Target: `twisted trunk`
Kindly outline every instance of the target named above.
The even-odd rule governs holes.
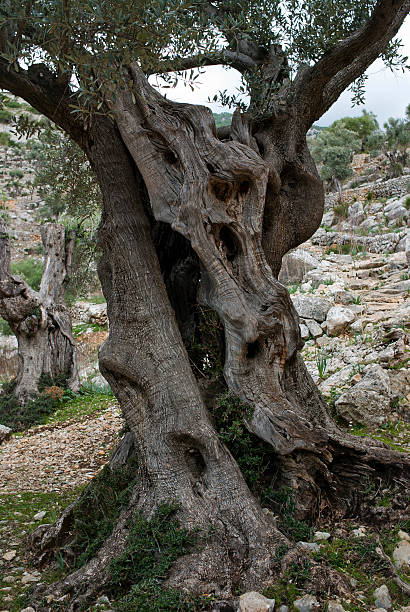
[[[384,477],[394,471],[398,486],[407,483],[402,469],[410,462],[376,441],[354,439],[337,428],[297,352],[301,345],[297,315],[286,290],[277,280],[278,262],[285,251],[312,232],[321,219],[323,192],[303,138],[288,127],[271,126],[278,139],[261,130],[253,137],[246,122],[236,118],[236,134],[240,141],[217,141],[213,119],[207,109],[170,103],[157,96],[137,73],[133,80],[141,89],[136,106],[128,93],[119,94],[114,110],[121,135],[108,119],[96,120],[90,134],[88,153],[103,193],[103,213],[99,236],[103,252],[99,273],[108,307],[110,334],[100,350],[100,369],[116,394],[134,439],[138,458],[138,470],[132,497],[114,529],[94,559],[52,588],[55,597],[75,592],[71,606],[86,602],[110,580],[110,560],[122,552],[132,517],[139,511],[150,517],[160,502],[176,501],[183,526],[200,528],[204,538],[200,549],[176,562],[166,584],[192,591],[229,595],[236,589],[259,589],[268,583],[274,569],[274,551],[285,539],[248,489],[234,459],[220,441],[205,408],[187,356],[180,330],[189,337],[193,293],[186,288],[187,279],[196,281],[200,261],[199,299],[217,312],[223,323],[226,343],[225,378],[231,390],[253,407],[244,418],[249,429],[276,451],[277,486],[285,484],[295,489],[301,517],[315,517],[321,512],[353,513],[360,511],[363,478]],[[34,537],[35,547],[43,553],[69,540],[72,534],[72,514],[70,510],[54,526],[41,529]],[[160,251],[163,277],[154,246],[154,238],[159,249],[180,243],[182,257],[167,261],[166,253]],[[264,157],[257,152],[256,136],[260,143],[265,140]],[[165,231],[167,225],[185,238],[181,240]],[[159,223],[152,237],[151,216]],[[285,226],[293,223],[292,230],[283,234]],[[183,291],[177,290],[182,278]]]
[[[38,386],[41,375],[49,375],[51,379],[65,379],[68,387],[77,392],[79,388],[76,345],[72,335],[71,316],[64,302],[65,285],[70,271],[74,238],[66,239],[64,227],[50,223],[41,227],[41,235],[45,249],[44,268],[39,291],[35,291],[20,277],[11,273],[9,239],[4,225],[0,230],[0,314],[8,323],[18,339],[18,368],[15,384],[14,392],[21,404],[25,404],[30,398],[38,393]]]
[[[323,210],[323,188],[307,148],[302,123],[290,109],[267,126],[257,124],[253,130],[246,116],[234,115],[230,141],[221,142],[217,139],[213,118],[208,108],[170,102],[154,91],[137,68],[130,70],[135,93],[125,90],[117,94],[113,110],[123,139],[143,177],[148,191],[155,219],[169,224],[189,241],[201,264],[200,301],[216,310],[224,325],[226,348],[224,375],[230,389],[253,407],[253,415],[246,420],[248,429],[273,447],[280,459],[282,481],[299,491],[302,515],[315,515],[320,504],[346,512],[351,507],[358,480],[378,466],[396,464],[400,470],[406,461],[400,454],[389,451],[375,441],[363,443],[339,430],[327,413],[326,407],[297,352],[301,347],[298,318],[287,291],[276,279],[282,256],[290,249],[309,237],[319,225]]]

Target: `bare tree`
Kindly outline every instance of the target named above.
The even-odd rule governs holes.
[[[334,424],[297,351],[302,347],[297,316],[287,291],[277,280],[283,254],[310,238],[320,224],[324,201],[323,188],[306,143],[306,131],[388,46],[409,11],[410,0],[329,3],[328,30],[320,32],[326,2],[299,3],[299,13],[308,20],[299,27],[295,17],[288,29],[278,2],[206,1],[160,3],[153,0],[136,10],[121,2],[89,14],[84,4],[52,2],[44,19],[29,19],[16,3],[1,32],[3,54],[26,56],[32,47],[40,47],[48,61],[23,68],[0,57],[0,86],[22,97],[66,131],[85,151],[101,188],[103,203],[100,239],[103,254],[98,271],[109,310],[110,334],[100,351],[100,368],[118,398],[135,442],[139,468],[132,497],[112,533],[93,560],[54,587],[53,594],[74,593],[73,606],[85,601],[109,580],[109,561],[124,549],[128,520],[139,510],[149,517],[161,501],[177,500],[181,521],[211,534],[200,549],[175,563],[167,584],[199,592],[211,586],[219,594],[229,594],[236,588],[259,588],[270,580],[274,549],[286,540],[249,490],[234,459],[221,442],[207,410],[184,344],[191,330],[197,289],[200,302],[216,311],[224,327],[225,349],[224,382],[248,406],[243,415],[246,426],[276,452],[276,486],[286,485],[296,492],[300,517],[315,517],[319,510],[340,514],[359,512],[363,479],[388,478],[393,472],[398,486],[405,486],[407,458],[376,441],[352,437]],[[251,95],[249,109],[235,111],[231,127],[217,132],[211,112],[203,106],[175,103],[161,96],[150,84],[147,76],[184,70],[221,63],[241,72]],[[70,509],[54,526],[37,531],[36,545],[44,553],[68,538],[73,521]],[[285,27],[282,47],[274,22]],[[205,394],[213,399],[211,383]],[[70,86],[74,73],[77,88]]]
[[[38,386],[41,375],[47,374],[53,379],[66,378],[68,387],[74,391],[78,391],[79,383],[76,345],[72,334],[71,317],[68,309],[64,303],[64,291],[70,273],[75,237],[71,236],[66,240],[65,227],[51,222],[41,226],[41,236],[45,250],[44,267],[39,292],[35,291],[19,276],[11,273],[9,237],[5,225],[0,223],[0,314],[8,322],[18,341],[18,370],[16,378],[14,392],[19,401],[23,404],[38,393]]]

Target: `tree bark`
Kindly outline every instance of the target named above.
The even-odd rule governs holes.
[[[151,235],[151,228],[143,207],[145,193],[142,181],[117,132],[109,122],[101,120],[92,137],[93,144],[89,152],[102,190],[104,207],[100,231],[100,241],[103,251],[99,273],[107,303],[110,326],[109,336],[100,349],[99,359],[101,371],[117,397],[134,438],[138,460],[138,477],[131,501],[110,537],[98,554],[90,563],[53,588],[53,593],[71,592],[82,586],[82,595],[76,598],[77,604],[87,599],[108,580],[110,560],[121,552],[127,533],[127,522],[138,510],[150,517],[159,503],[172,501],[180,507],[178,515],[184,526],[200,529],[203,534],[213,532],[201,548],[176,564],[167,582],[172,586],[200,592],[212,590],[228,596],[236,587],[249,588],[267,583],[272,574],[273,550],[286,540],[250,492],[236,463],[227,449],[222,445],[205,409],[197,383],[189,365],[186,351],[166,291]],[[44,551],[55,546],[67,530],[69,520],[65,519],[54,528],[40,532],[35,540],[36,549]]]
[[[64,227],[49,222],[41,228],[42,240],[45,248],[44,269],[39,290],[35,291],[20,277],[11,273],[9,239],[4,225],[0,230],[0,314],[10,325],[18,340],[18,370],[15,382],[14,392],[21,404],[27,403],[30,398],[38,394],[38,384],[42,375],[49,375],[52,380],[65,378],[67,386],[74,391],[78,391],[79,383],[76,346],[72,333],[70,312],[64,303],[65,286],[71,267],[71,261],[74,244],[74,236],[66,240]]]
[[[287,250],[309,237],[319,225],[323,208],[323,189],[299,128],[301,124],[291,111],[266,128],[258,126],[254,136],[245,116],[242,122],[237,114],[231,134],[239,140],[219,142],[212,117],[207,108],[169,102],[153,90],[138,69],[132,69],[133,97],[129,91],[118,92],[113,109],[123,139],[144,179],[155,219],[169,224],[189,241],[201,263],[200,301],[216,310],[224,325],[226,346],[224,375],[229,388],[242,399],[253,406],[253,414],[246,423],[250,431],[272,446],[281,458],[282,480],[299,491],[302,501],[300,511],[304,516],[316,514],[320,503],[335,508],[335,499],[339,495],[339,511],[345,512],[352,507],[351,499],[362,474],[394,463],[400,471],[408,460],[388,450],[380,443],[368,440],[365,444],[339,430],[329,416],[325,405],[297,353],[301,346],[298,318],[287,291],[275,278],[280,260]],[[352,453],[351,461],[355,467],[342,469],[339,461],[346,467],[344,454]]]

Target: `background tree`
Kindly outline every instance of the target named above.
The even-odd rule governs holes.
[[[365,152],[367,149],[367,142],[369,138],[379,127],[376,117],[373,112],[368,112],[364,109],[361,116],[355,117],[345,117],[336,121],[332,124],[335,128],[339,126],[351,131],[357,134],[361,141],[361,152]]]
[[[387,122],[384,123],[385,133],[385,137],[382,146],[385,154],[389,161],[389,177],[394,178],[403,175],[403,169],[406,165],[408,156],[407,152],[410,142],[410,128],[408,122],[403,119],[399,119],[389,118]]]
[[[329,189],[333,189],[338,191],[341,198],[341,182],[352,174],[351,162],[354,153],[358,152],[361,147],[361,140],[356,132],[346,128],[339,120],[326,129],[321,131],[319,135],[311,142],[311,150],[313,158],[317,163],[321,163],[320,172],[321,178],[326,182]]]
[[[31,288],[20,276],[13,274],[11,270],[9,237],[3,222],[0,228],[0,315],[8,322],[18,341],[18,369],[13,392],[22,405],[38,394],[38,388],[41,376],[47,375],[51,380],[64,381],[68,387],[74,391],[78,391],[79,387],[76,346],[72,333],[70,313],[64,303],[64,286],[67,281],[70,270],[74,237],[66,237],[64,227],[50,223],[41,227],[41,234],[45,251],[44,268],[38,292]]]
[[[215,381],[204,381],[202,395],[181,336],[194,316],[196,288],[202,304],[216,312],[224,328],[224,384],[241,399],[240,417],[250,432],[268,444],[274,458],[271,487],[287,486],[297,491],[299,517],[313,517],[319,512],[357,512],[364,476],[387,478],[393,469],[398,486],[406,483],[402,468],[409,461],[376,441],[353,438],[334,424],[297,352],[301,345],[297,315],[285,288],[277,280],[283,254],[309,238],[320,224],[324,203],[322,184],[306,144],[306,131],[382,52],[390,66],[398,60],[396,44],[388,46],[409,11],[410,0],[322,2],[280,2],[151,0],[141,3],[53,2],[8,3],[2,10],[0,37],[0,86],[25,99],[64,130],[84,150],[97,177],[104,202],[99,237],[103,254],[98,270],[108,307],[110,334],[100,351],[100,368],[120,402],[137,450],[138,471],[130,501],[111,533],[91,562],[52,588],[54,596],[73,592],[72,607],[85,601],[110,580],[109,561],[124,550],[130,520],[141,512],[150,517],[159,503],[176,499],[183,524],[202,528],[202,545],[173,564],[167,585],[228,595],[238,588],[261,588],[272,576],[274,550],[286,540],[249,490],[236,462],[220,440],[205,404],[215,405]],[[243,91],[251,96],[247,110],[239,97],[221,97],[237,106],[230,128],[218,133],[210,109],[166,100],[149,82],[148,76],[160,73],[171,86],[179,74],[216,63],[235,67],[243,76]],[[55,525],[37,532],[37,545],[44,552],[69,540],[73,514],[69,511]]]

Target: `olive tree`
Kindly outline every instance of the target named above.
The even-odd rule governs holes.
[[[64,227],[55,223],[47,223],[41,227],[41,235],[45,251],[44,266],[39,289],[35,291],[21,276],[11,273],[10,240],[5,224],[1,220],[0,225],[0,314],[8,322],[18,341],[18,368],[13,393],[22,405],[26,404],[32,397],[38,394],[38,386],[42,375],[46,375],[51,379],[65,379],[68,388],[74,391],[79,391],[79,381],[76,344],[72,333],[71,316],[64,302],[65,287],[70,274],[75,235],[66,235]]]
[[[103,203],[99,239],[103,252],[98,271],[107,302],[110,333],[99,353],[100,368],[120,402],[138,454],[138,472],[131,500],[94,559],[52,588],[55,595],[71,592],[72,606],[85,601],[108,581],[110,560],[124,549],[130,518],[138,511],[149,517],[160,502],[175,500],[183,524],[201,529],[205,537],[201,547],[175,562],[167,584],[191,591],[230,595],[235,588],[260,588],[270,580],[274,550],[286,540],[249,489],[234,458],[220,440],[206,406],[215,401],[212,381],[198,382],[186,349],[195,322],[195,301],[217,313],[224,330],[224,382],[247,406],[242,417],[249,431],[269,445],[276,459],[272,486],[284,485],[296,491],[299,516],[313,517],[326,511],[342,515],[359,510],[363,478],[386,477],[394,469],[398,483],[409,460],[376,441],[355,438],[340,429],[333,421],[298,352],[301,347],[298,318],[287,291],[277,280],[283,254],[310,238],[321,222],[324,200],[322,183],[306,144],[306,131],[355,80],[359,96],[363,72],[382,53],[390,66],[399,61],[397,44],[391,42],[409,10],[410,0],[333,1],[153,0],[134,2],[35,0],[23,4],[10,0],[2,6],[0,38],[0,86],[20,96],[64,130],[85,151],[101,190]],[[161,75],[169,88],[180,78],[194,82],[198,70],[211,65],[225,65],[241,73],[249,104],[222,91],[222,101],[236,105],[231,125],[217,130],[211,111],[203,106],[170,101],[152,85],[152,75]],[[55,525],[37,532],[37,546],[44,552],[61,544],[71,531],[69,510]]]

